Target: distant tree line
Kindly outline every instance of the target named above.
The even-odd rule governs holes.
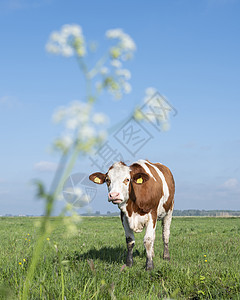
[[[222,210],[198,210],[190,209],[188,210],[174,210],[173,212],[173,216],[199,216],[206,217],[204,216],[215,217],[232,217],[230,216],[236,217],[240,216],[240,211]],[[96,211],[95,213],[85,214],[81,214],[84,216],[118,216],[121,214],[118,212],[113,212],[107,211],[107,213],[105,214],[101,214],[100,211]]]
[[[226,210],[198,210],[190,209],[188,210],[174,210],[173,212],[173,216],[183,216],[181,217],[188,216],[198,216],[207,217],[205,216],[214,217],[240,217],[240,211]],[[102,213],[99,211],[94,212],[90,213],[84,213],[80,215],[83,216],[107,216],[111,217],[120,215],[120,212],[113,212],[107,211],[106,213]],[[35,215],[18,215],[7,214],[3,215],[0,215],[0,217],[32,217]]]
[[[236,216],[240,216],[240,211],[222,210],[196,210],[193,209],[189,210],[174,210],[173,212],[173,216],[205,216],[222,217],[227,217]]]

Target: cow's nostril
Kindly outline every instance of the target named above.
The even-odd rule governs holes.
[[[110,193],[109,194],[109,199],[114,200],[114,199],[118,199],[118,198],[120,195],[120,193],[114,192]]]

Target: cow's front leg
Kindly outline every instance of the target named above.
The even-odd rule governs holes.
[[[146,270],[152,270],[154,267],[153,261],[154,251],[154,247],[155,235],[156,223],[154,227],[153,223],[152,218],[151,218],[146,226],[146,230],[144,238],[144,244],[146,251],[147,256],[146,263]]]
[[[162,223],[162,232],[164,247],[163,259],[166,260],[170,261],[169,246],[170,228],[172,217],[172,211],[173,210],[169,211],[167,215],[163,218]]]
[[[125,232],[127,247],[128,252],[127,255],[126,264],[128,267],[132,267],[133,263],[133,248],[135,244],[135,241],[134,234],[129,225],[127,218],[124,213],[121,212],[121,218],[122,222]]]

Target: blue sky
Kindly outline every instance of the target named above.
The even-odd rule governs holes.
[[[44,0],[40,1],[20,0],[0,0],[0,32],[1,44],[0,67],[0,126],[1,138],[0,199],[1,207],[0,214],[43,214],[43,202],[35,199],[35,189],[32,183],[32,178],[39,178],[49,184],[59,156],[50,150],[53,139],[59,134],[60,128],[53,124],[51,118],[55,109],[77,99],[82,100],[84,96],[84,87],[80,71],[74,59],[51,55],[45,51],[45,46],[51,32],[60,29],[63,24],[80,24],[87,41],[98,41],[100,54],[109,45],[105,37],[106,29],[121,28],[133,38],[137,46],[134,58],[125,65],[131,72],[132,92],[119,101],[115,101],[106,95],[100,98],[95,110],[104,111],[109,117],[109,128],[127,118],[136,105],[142,105],[146,87],[153,87],[163,94],[177,111],[177,116],[171,115],[171,129],[166,132],[160,132],[150,125],[144,125],[153,138],[133,156],[115,141],[113,134],[108,137],[109,143],[121,153],[128,162],[143,158],[155,162],[161,162],[169,166],[174,175],[176,183],[176,209],[227,209],[240,210],[240,138],[239,134],[240,88],[240,35],[240,0],[210,0],[192,1],[188,0],[158,1],[68,1]],[[117,207],[107,202],[106,195],[106,186],[97,188],[97,194],[90,206],[93,211],[117,211]],[[98,171],[91,163],[89,157],[80,157],[72,173],[87,173]]]

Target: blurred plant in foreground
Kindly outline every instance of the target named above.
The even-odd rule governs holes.
[[[40,225],[40,234],[36,244],[24,284],[21,299],[28,299],[31,284],[34,277],[34,273],[40,258],[44,243],[51,233],[56,228],[50,222],[50,216],[52,215],[55,201],[60,195],[62,187],[66,179],[69,175],[79,155],[89,153],[106,138],[106,132],[103,125],[106,125],[107,117],[104,113],[95,111],[94,105],[98,98],[104,90],[111,93],[116,99],[120,99],[124,93],[128,93],[132,90],[129,81],[131,75],[130,71],[122,67],[125,61],[130,59],[136,49],[135,44],[131,37],[119,29],[107,30],[106,35],[109,40],[117,41],[113,46],[112,44],[106,54],[97,61],[94,66],[90,68],[87,62],[88,50],[88,46],[82,32],[82,28],[78,25],[67,25],[62,26],[61,30],[51,33],[45,49],[51,53],[68,57],[75,56],[85,81],[85,95],[82,95],[82,101],[75,101],[66,106],[58,108],[53,115],[54,122],[63,124],[64,128],[62,135],[55,140],[54,147],[60,151],[62,156],[57,170],[51,186],[50,191],[46,191],[44,184],[40,181],[36,181],[37,189],[37,197],[45,200],[45,214]],[[59,222],[63,222],[71,232],[75,232],[76,227],[74,226],[79,220],[71,205],[67,204],[58,218]],[[66,213],[71,214],[71,220],[63,218]]]

